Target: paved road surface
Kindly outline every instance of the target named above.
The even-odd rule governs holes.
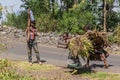
[[[46,62],[44,63],[52,64],[57,66],[66,67],[67,65],[66,63],[68,54],[68,50],[54,47],[47,46],[43,45],[45,46],[39,44],[39,48],[41,59],[42,60]],[[13,46],[8,48],[8,51],[5,52],[0,55],[1,58],[6,58],[12,60],[21,61],[25,61],[29,60],[26,58],[28,57],[27,54],[27,48],[25,43],[21,42],[17,43],[18,42],[15,42],[11,44]],[[109,69],[104,69],[103,66],[103,62],[96,61],[92,61],[90,64],[92,65],[94,70],[100,71],[104,71],[111,72],[120,73],[120,55],[109,55],[111,56],[107,58],[109,65]],[[33,52],[33,61],[35,61],[36,60],[35,55]],[[86,62],[82,61],[83,64],[86,64],[84,63]]]

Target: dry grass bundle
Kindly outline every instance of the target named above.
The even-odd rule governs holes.
[[[86,36],[82,35],[82,36],[75,37],[71,39],[68,47],[70,50],[71,52],[72,50],[72,54],[75,58],[76,57],[79,55],[85,60],[86,59],[84,58],[89,56],[89,52],[92,52],[93,51],[93,47],[90,41]]]
[[[92,43],[95,49],[96,47],[99,48],[103,48],[109,46],[110,46],[110,44],[108,40],[107,35],[105,32],[92,31],[88,32],[85,34]]]
[[[89,55],[89,53],[93,53],[94,54],[95,49],[98,49],[103,48],[109,46],[110,46],[109,43],[106,33],[102,32],[95,31],[92,31],[88,32],[85,34],[81,36],[75,37],[71,39],[69,44],[68,47],[70,50],[71,51],[73,52],[71,52],[73,57],[77,57],[79,54],[84,60],[86,56],[86,59]]]

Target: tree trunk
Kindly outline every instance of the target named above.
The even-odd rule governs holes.
[[[60,5],[61,3],[60,8],[59,12],[60,10],[60,17],[62,17],[63,8],[62,1],[63,0],[60,0]]]
[[[94,2],[95,4],[95,0],[91,0],[92,5]]]
[[[53,17],[54,15],[55,10],[54,12],[54,6],[55,0],[52,0],[52,13]]]
[[[78,4],[78,0],[74,0],[74,4]]]
[[[104,16],[104,23],[103,21],[104,32],[106,32],[106,17],[107,13],[106,6],[106,0],[102,0],[104,1],[104,12],[103,10],[104,14],[103,12]]]

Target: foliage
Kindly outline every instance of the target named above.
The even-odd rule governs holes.
[[[28,62],[24,62],[16,61],[18,62],[14,61],[9,61],[5,59],[1,59],[3,60],[0,60],[0,79],[5,80],[63,80],[72,79],[68,77],[71,75],[67,73],[67,74],[58,67],[48,64],[44,64],[40,65],[41,64],[36,64],[36,63],[31,66],[30,65]],[[60,74],[55,74],[58,73]]]
[[[81,2],[81,3],[77,5],[77,7],[70,8],[69,11],[70,12],[64,12],[62,19],[60,21],[59,25],[59,29],[57,30],[61,31],[66,32],[64,31],[69,32],[75,34],[75,33],[82,34],[83,34],[84,30],[83,32],[83,27],[84,29],[85,25],[89,24],[94,25],[93,22],[94,17],[92,13],[89,11],[87,10],[89,9],[84,9],[87,7],[87,3],[83,2]]]
[[[114,37],[113,34],[109,34],[111,35],[108,35],[108,40],[109,40],[111,44],[115,43]]]
[[[37,18],[36,25],[39,31],[44,32],[45,32],[54,31],[52,32],[56,31],[56,29],[58,25],[58,20],[56,19],[51,18],[51,15],[49,14],[41,14],[39,18]]]
[[[72,52],[73,56],[73,57],[77,57],[79,54],[84,60],[86,56],[87,58],[89,55],[89,53],[93,53],[93,55],[96,51],[98,49],[106,47],[110,45],[108,39],[106,35],[106,33],[102,32],[95,31],[92,31],[88,32],[85,34],[84,35],[75,37],[70,40],[68,47],[71,52]]]
[[[1,24],[12,26],[23,29],[25,29],[27,25],[27,15],[26,11],[22,11],[17,15],[14,13],[9,14],[5,17],[7,17],[7,21],[6,21]]]
[[[111,11],[112,12],[108,12],[107,19],[107,27],[108,31],[114,31],[116,27],[120,21],[120,15],[119,17],[120,13],[118,13]]]
[[[89,39],[84,35],[85,36],[78,36],[76,39],[75,37],[70,40],[69,46],[68,46],[70,51],[72,52],[73,56],[73,57],[77,57],[77,55],[80,55],[85,61],[85,57],[86,59],[88,57],[90,52],[93,53],[93,46]]]
[[[109,35],[108,38],[111,43],[118,43],[116,44],[120,45],[120,26],[117,26],[114,32],[114,33]]]
[[[39,66],[39,64],[35,64],[31,66],[30,66],[28,62],[18,62],[20,63],[17,62],[15,63],[14,63],[17,68],[20,68],[24,69],[28,71],[33,71],[31,70],[38,71],[47,71],[51,70],[56,69],[56,67],[52,65],[48,64],[50,65],[46,64],[43,64]],[[20,67],[18,67],[18,66],[19,66]]]
[[[116,26],[118,27],[116,28],[113,35],[111,35],[113,39],[113,42],[118,44],[119,46],[120,44],[120,26]]]
[[[45,0],[41,1],[35,0],[28,0],[30,1],[26,0],[21,0],[25,3],[21,6],[23,7],[27,8],[25,7],[30,7],[31,11],[32,10],[36,20],[36,25],[39,31],[44,32],[54,31],[52,32],[56,31],[56,30],[58,26],[58,20],[56,19],[58,15],[59,14],[57,14],[59,10],[58,9],[58,5],[54,2],[56,1],[52,0],[52,3],[50,3],[50,0]]]
[[[104,32],[99,32],[95,30],[96,31],[91,31],[86,33],[88,38],[92,43],[92,44],[94,47],[95,48],[100,49],[98,48],[102,48],[110,46],[110,44],[106,33]]]
[[[24,3],[20,6],[26,9],[24,10],[26,11],[21,11],[20,13],[16,15],[15,13],[10,14],[10,12],[7,16],[7,21],[4,22],[4,24],[17,27],[20,28],[25,28],[27,24],[27,14],[26,12],[29,7],[33,12],[36,21],[36,25],[38,29],[39,30],[43,32],[47,32],[52,31],[63,33],[65,32],[69,32],[75,34],[83,34],[84,32],[84,30],[83,30],[86,25],[90,25],[88,26],[92,29],[102,30],[103,28],[103,0],[91,0],[93,1],[85,0],[60,0],[62,1],[62,5],[59,4],[55,1],[57,0],[41,0],[43,1],[37,0],[20,0]],[[110,30],[114,30],[119,21],[119,14],[112,11],[113,5],[113,0],[107,0],[107,27],[108,31]]]
[[[113,73],[101,72],[97,72],[93,73],[85,73],[80,75],[85,78],[90,78],[90,80],[119,80],[120,78],[120,74]]]
[[[0,79],[5,80],[35,80],[33,78],[29,77],[21,76],[14,71],[16,70],[12,67],[11,62],[5,59],[1,60],[0,61]]]
[[[2,7],[0,3],[0,20],[2,16]]]
[[[42,13],[48,13],[50,11],[50,7],[49,3],[50,5],[50,0],[40,0],[42,1],[34,0],[20,0],[25,3],[24,4],[20,6],[23,7],[26,9],[30,8],[34,13],[35,17],[37,17]]]

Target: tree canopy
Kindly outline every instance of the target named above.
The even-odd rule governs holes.
[[[2,16],[2,7],[0,3],[0,20]]]
[[[35,17],[36,23],[36,25],[39,30],[39,31],[46,32],[52,31],[57,32],[63,33],[64,32],[69,32],[75,34],[80,34],[84,33],[84,28],[87,27],[90,29],[104,30],[103,29],[103,24],[105,21],[103,20],[106,20],[106,26],[108,31],[110,30],[114,30],[114,29],[118,24],[120,20],[119,20],[120,18],[119,13],[117,13],[112,10],[114,6],[114,4],[113,6],[114,0],[61,0],[58,4],[57,0],[20,0],[24,3],[20,6],[26,9],[24,10],[26,11],[21,11],[17,16],[15,13],[9,14],[7,16],[7,21],[3,23],[6,24],[8,24],[17,27],[22,28],[26,28],[27,20],[27,13],[26,13],[28,8],[30,8],[33,12]],[[104,12],[104,8],[105,6],[106,13],[106,19],[104,19],[104,15],[103,15],[105,11]],[[105,2],[103,1],[106,1],[106,6],[105,3]]]

